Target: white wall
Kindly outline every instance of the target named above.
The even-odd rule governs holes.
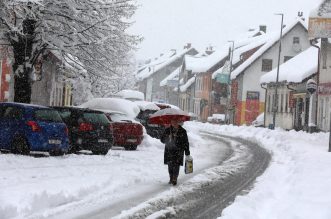
[[[279,44],[278,42],[273,46],[259,58],[249,67],[245,70],[244,77],[243,90],[242,101],[246,101],[246,97],[247,91],[260,91],[260,102],[265,102],[265,91],[260,87],[260,83],[259,81],[261,76],[267,72],[261,72],[262,66],[262,59],[273,59],[272,65],[272,69],[277,67],[278,58]],[[305,28],[300,25],[296,25],[295,27],[282,38],[282,50],[281,55],[280,64],[284,63],[284,56],[296,56],[299,52],[294,51],[293,46],[292,48],[293,42],[293,37],[300,37],[300,43],[303,51],[310,47],[310,43],[308,39],[308,34]]]
[[[284,129],[293,129],[294,114],[291,110],[289,106],[290,90],[288,90],[286,86],[283,86],[278,88],[278,111],[276,114],[275,125],[276,127],[280,127]],[[273,96],[275,93],[275,89],[268,89],[266,105],[265,121],[265,125],[267,128],[269,124],[273,124],[273,114],[272,110],[273,104]],[[283,101],[281,105],[281,102],[281,95],[283,95]],[[269,101],[269,95],[270,97],[270,104]],[[286,96],[287,93],[287,98]],[[281,108],[282,105],[282,110]]]
[[[331,94],[330,92],[326,92],[326,94],[319,94],[318,99],[318,109],[317,126],[320,130],[325,131],[330,131],[330,124]],[[320,61],[320,79],[319,81],[321,84],[326,83],[330,83],[327,87],[331,89],[331,47],[331,43],[322,44],[321,54]]]

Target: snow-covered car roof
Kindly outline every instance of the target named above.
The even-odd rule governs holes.
[[[133,102],[128,100],[117,98],[94,98],[85,103],[82,104],[81,107],[91,108],[92,109],[105,110],[121,112],[127,115],[127,117],[134,120],[140,111],[140,108]]]
[[[126,89],[128,90],[122,90],[117,93],[116,92],[116,96],[118,96],[124,99],[133,100],[139,100],[143,101],[144,99],[144,93],[143,93],[139,91],[134,90],[130,90]]]

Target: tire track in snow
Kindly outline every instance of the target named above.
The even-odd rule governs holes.
[[[125,212],[116,217],[116,219],[147,218],[179,218],[183,219],[188,218],[215,218],[221,215],[223,209],[232,203],[236,196],[249,188],[254,182],[258,176],[262,174],[269,164],[271,156],[266,150],[260,147],[255,143],[248,140],[221,135],[217,135],[203,132],[203,135],[215,139],[232,147],[234,152],[218,166],[207,170],[202,174],[196,176],[188,182],[175,188],[171,191],[161,195]]]

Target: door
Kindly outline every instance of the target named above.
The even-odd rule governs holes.
[[[23,132],[21,125],[23,115],[23,111],[21,108],[14,106],[4,106],[6,107],[1,107],[1,114],[0,125],[1,129],[0,136],[0,140],[1,148],[4,149],[10,150],[11,148],[11,144],[13,141],[15,136],[19,134],[22,134]]]

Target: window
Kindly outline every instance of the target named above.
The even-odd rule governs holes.
[[[272,59],[262,59],[262,70],[263,72],[267,72],[272,70]]]
[[[109,124],[109,121],[106,116],[102,113],[89,112],[85,112],[84,111],[83,116],[84,121],[94,124],[101,124],[105,125]]]
[[[22,119],[23,114],[22,109],[17,108],[17,107],[10,106],[6,108],[4,108],[2,116],[5,119]]]
[[[284,62],[286,62],[292,58],[294,57],[292,56],[284,56]]]
[[[41,121],[56,122],[62,122],[62,120],[59,114],[56,110],[44,109],[39,109],[41,110],[37,110],[34,112],[34,116],[37,121]]]
[[[300,38],[298,37],[293,37],[293,44],[300,44]]]

